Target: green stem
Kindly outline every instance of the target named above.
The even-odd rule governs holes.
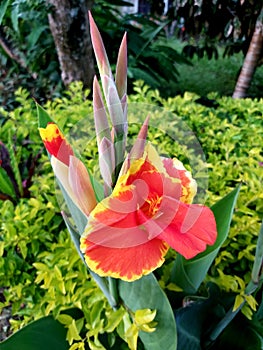
[[[253,266],[251,279],[245,289],[245,295],[249,296],[250,295],[261,288],[263,281],[263,275],[262,271],[263,267],[263,220],[261,226],[257,244],[255,258]],[[244,301],[237,310],[233,311],[232,312],[233,308],[230,309],[225,316],[216,326],[209,335],[208,340],[205,345],[205,349],[209,349],[212,344],[223,331],[229,324],[241,309],[245,303],[245,298]]]
[[[117,280],[115,278],[109,277],[108,276],[109,288],[109,289],[111,296],[115,302],[115,309],[117,305],[118,304],[119,298],[117,284]]]
[[[110,286],[110,284],[109,283],[109,287],[107,283],[106,284],[106,279],[99,276],[95,273],[90,270],[89,271],[90,275],[92,276],[103,293],[111,306],[115,311],[117,308],[117,302],[113,294],[112,293]]]
[[[206,343],[205,344],[205,349],[209,349],[212,344],[218,337],[229,324],[234,318],[244,305],[245,301],[239,306],[239,308],[233,312],[233,308],[229,309],[229,310],[224,317],[216,326],[210,334],[208,339]]]
[[[216,326],[210,334],[207,342],[205,345],[207,350],[212,344],[224,330],[234,318],[237,314],[242,308],[246,301],[244,299],[244,302],[234,311],[233,312],[233,307],[231,307],[224,317]],[[250,295],[257,290],[258,286],[258,283],[255,283],[251,280],[247,286],[245,290],[245,295]]]

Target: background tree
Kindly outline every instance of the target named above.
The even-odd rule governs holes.
[[[178,63],[187,63],[186,57],[179,54],[175,36],[167,38],[164,33],[170,21],[177,24],[177,30],[183,25],[183,37],[186,43],[183,53],[191,57],[196,54],[201,58],[205,53],[209,58],[218,56],[218,43],[226,45],[225,56],[241,51],[246,54],[254,31],[256,21],[262,6],[261,0],[254,1],[246,0],[202,0],[198,6],[193,0],[182,1],[176,0],[169,9],[167,16],[154,17],[152,13],[157,3],[163,5],[163,1],[148,0],[147,13],[126,15],[121,12],[121,6],[128,6],[127,2],[120,0],[51,0],[1,0],[0,8],[0,103],[10,110],[15,106],[14,91],[20,86],[24,87],[41,102],[52,97],[60,95],[70,82],[80,79],[85,87],[90,87],[94,72],[93,57],[88,29],[87,12],[90,7],[100,29],[109,54],[110,62],[115,62],[119,43],[124,30],[128,32],[129,62],[129,89],[135,80],[142,79],[151,87],[159,89],[162,95],[168,96],[176,93],[176,84],[178,76]],[[258,63],[262,61],[262,51]]]
[[[217,46],[222,43],[225,47],[224,55],[232,55],[241,51],[245,56],[248,52],[247,58],[244,62],[244,66],[236,89],[240,90],[240,85],[242,80],[242,94],[234,93],[234,96],[244,97],[247,89],[252,79],[253,74],[257,66],[262,64],[263,53],[262,46],[262,17],[260,14],[262,7],[262,0],[250,1],[252,0],[203,0],[198,5],[195,1],[189,0],[184,2],[178,1],[173,1],[173,10],[174,18],[178,20],[183,17],[184,21],[185,38],[188,43],[184,48],[183,52],[188,56],[192,57],[195,55],[202,57],[206,54],[209,58],[218,57],[218,53]]]
[[[250,84],[259,61],[262,56],[263,46],[263,7],[257,20],[254,32],[252,37],[251,42],[244,61],[241,71],[236,84],[234,93],[233,94],[233,98],[241,98],[245,97],[248,88]]]
[[[73,81],[81,81],[85,87],[90,87],[94,74],[93,52],[90,45],[87,13],[90,8],[101,31],[109,56],[110,62],[116,62],[119,43],[124,32],[128,31],[129,51],[129,90],[135,80],[142,79],[151,87],[160,89],[162,94],[169,95],[174,89],[174,85],[178,77],[177,63],[187,63],[186,59],[179,53],[175,44],[166,40],[164,28],[168,23],[153,20],[139,14],[126,15],[121,12],[121,6],[129,4],[123,0],[98,0],[94,2],[90,0],[26,0],[4,0],[0,5],[0,71],[0,91],[2,86],[3,94],[0,98],[0,103],[8,108],[12,108],[14,104],[14,91],[20,86],[24,86],[34,97],[43,102],[47,99],[61,94],[64,88]],[[6,88],[12,82],[10,89]]]
[[[91,87],[92,82],[94,75],[94,64],[92,52],[92,48],[89,34],[88,11],[93,7],[93,0],[47,0],[51,6],[51,10],[48,16],[51,31],[53,36],[60,65],[62,80],[66,87],[68,85],[74,81],[82,81],[85,87]]]

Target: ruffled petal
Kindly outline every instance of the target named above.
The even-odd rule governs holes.
[[[111,248],[94,244],[84,237],[81,240],[81,249],[84,254],[85,260],[90,269],[101,276],[108,276],[121,279],[127,281],[133,281],[151,272],[162,265],[164,261],[164,257],[169,247],[163,242],[157,239],[154,239],[144,244],[138,245],[134,247],[126,248]]]
[[[157,237],[163,240],[188,260],[206,249],[206,246],[214,244],[217,236],[216,222],[212,211],[207,207],[194,204],[185,204],[170,198],[165,198],[166,206],[166,212],[156,221],[159,221],[159,225],[163,228],[163,232]]]
[[[141,200],[137,198],[136,192],[132,189],[128,188],[123,191],[116,197],[109,197],[100,202],[91,213],[88,224],[83,234],[89,241],[97,245],[101,245],[105,247],[116,248],[127,248],[136,246],[148,242],[148,233],[142,225],[147,218],[142,218],[138,215],[137,204]]]
[[[183,164],[179,160],[175,158],[171,159],[167,158],[162,158],[163,163],[166,171],[169,176],[175,179],[180,179],[182,187],[182,192],[180,200],[184,203],[192,203],[193,199],[196,194],[197,190],[197,186],[196,182],[192,177],[191,173],[184,168]]]

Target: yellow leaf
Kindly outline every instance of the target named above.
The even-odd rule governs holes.
[[[250,320],[252,320],[253,315],[253,311],[251,309],[248,305],[249,304],[246,304],[242,307],[241,312]]]
[[[74,340],[82,340],[82,339],[79,334],[79,332],[77,328],[75,320],[73,319],[71,324],[68,326],[68,330],[66,339],[67,339],[70,345],[72,344]]]
[[[70,346],[69,350],[85,350],[85,346],[84,342],[77,342]]]
[[[71,316],[64,314],[60,314],[57,318],[57,320],[61,323],[65,325],[70,325],[72,321],[73,320]]]
[[[250,307],[253,311],[257,311],[256,310],[258,304],[254,297],[251,295],[246,295],[245,297],[246,301]]]
[[[119,324],[122,320],[124,316],[125,312],[126,311],[122,308],[120,308],[116,311],[112,311],[107,318],[107,324],[104,330],[109,333],[113,332],[114,330]]]
[[[100,345],[95,344],[94,342],[89,339],[88,341],[89,349],[92,350],[106,350],[104,346],[100,344]]]
[[[156,328],[150,326],[152,325],[145,324],[139,327],[140,330],[145,332],[150,333],[154,332],[156,329]],[[155,324],[156,326],[156,323]]]
[[[34,264],[33,262],[33,265],[36,269],[42,271],[40,270],[44,271],[48,271],[49,269],[47,265],[43,263],[39,262],[35,262]]]
[[[153,321],[156,315],[156,310],[146,309],[142,309],[140,310],[136,310],[135,315],[135,323],[139,326],[149,323]]]
[[[130,350],[136,350],[137,348],[138,335],[139,331],[136,325],[134,324],[132,324],[128,329],[125,334],[125,337],[128,344]]]
[[[59,268],[55,265],[54,270],[55,275],[58,280],[62,280],[63,279],[62,274]]]
[[[183,289],[175,284],[176,283],[169,283],[166,287],[166,289],[171,290],[169,291],[182,292],[183,290]]]
[[[1,241],[0,242],[0,256],[3,256],[4,252],[5,242]]]
[[[244,300],[244,296],[240,295],[237,295],[235,299],[235,301],[234,306],[232,311],[234,312],[241,306],[245,299]]]

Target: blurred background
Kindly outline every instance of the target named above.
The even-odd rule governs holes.
[[[163,1],[147,0],[114,1],[106,0],[91,1],[41,0],[2,0],[0,6],[0,103],[6,110],[15,107],[14,93],[18,87],[25,87],[30,94],[41,102],[51,98],[60,96],[72,81],[82,81],[85,88],[90,88],[95,71],[93,54],[90,42],[87,14],[88,10],[92,11],[94,18],[100,29],[111,63],[116,62],[117,51],[123,34],[126,30],[128,34],[129,74],[129,92],[133,87],[133,82],[139,79],[154,89],[158,89],[164,97],[173,96],[189,91],[205,96],[211,91],[228,96],[233,95],[240,72],[250,48],[250,62],[245,74],[248,81],[242,96],[262,97],[263,70],[261,66],[262,62],[262,1],[238,0],[167,0]],[[250,47],[254,34],[254,45]]]

